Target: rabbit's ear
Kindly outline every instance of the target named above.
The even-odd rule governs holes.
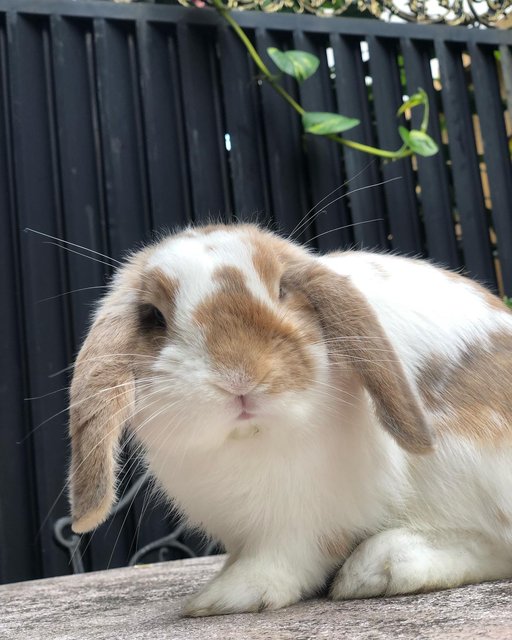
[[[401,447],[412,453],[426,453],[433,448],[433,434],[427,422],[418,397],[410,383],[397,354],[370,304],[347,277],[338,275],[313,259],[289,266],[283,283],[292,289],[299,290],[304,294],[316,311],[332,358],[350,362],[353,368],[372,398],[378,418],[383,426],[394,438]]]
[[[108,516],[115,498],[115,471],[117,450],[123,427],[134,411],[135,397],[135,383],[130,355],[134,348],[134,322],[129,313],[123,314],[119,313],[103,314],[98,317],[92,327],[76,361],[70,396],[70,430],[72,457],[69,478],[73,530],[78,533],[89,531],[104,521]]]

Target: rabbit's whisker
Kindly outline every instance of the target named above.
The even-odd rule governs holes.
[[[327,199],[342,188],[355,180],[371,166],[376,161],[373,159],[355,175],[351,178],[345,181],[322,198],[313,206],[297,224],[296,226],[289,235],[289,239],[293,239],[294,235],[306,230],[314,221],[318,215],[326,210],[332,203],[332,202],[324,206],[321,211],[316,213],[309,221],[308,216]],[[308,226],[303,230],[304,225]]]
[[[57,243],[55,242],[47,241],[43,244],[47,244],[55,246],[68,252],[88,259],[97,263],[105,265],[111,268],[116,268],[116,265],[83,253]]]
[[[121,262],[107,255],[91,249],[87,247],[80,245],[71,242],[34,229],[28,227],[24,229],[24,232],[28,232],[36,234],[67,245],[72,246],[99,256],[118,264],[122,264]]]

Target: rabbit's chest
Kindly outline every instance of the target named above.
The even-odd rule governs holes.
[[[326,434],[314,441],[277,446],[265,441],[265,434],[249,430],[236,435],[224,447],[206,454],[191,453],[180,460],[168,456],[165,462],[161,448],[147,449],[149,465],[167,494],[179,507],[190,523],[203,529],[229,547],[266,535],[283,536],[300,535],[313,540],[339,530],[355,532],[379,527],[386,518],[386,513],[400,483],[399,473],[391,473],[378,465],[372,455],[360,456],[356,465],[354,453],[348,449],[342,433]]]

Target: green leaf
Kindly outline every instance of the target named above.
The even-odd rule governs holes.
[[[402,115],[406,110],[411,109],[417,106],[426,104],[428,101],[428,97],[426,93],[423,89],[419,88],[417,92],[410,96],[408,100],[401,105],[397,112],[397,116]]]
[[[409,130],[401,125],[398,130],[401,138],[405,145],[418,155],[427,157],[434,155],[439,151],[438,146],[434,140],[427,134],[419,130]]]
[[[346,131],[355,127],[361,122],[357,119],[347,117],[336,113],[322,112],[305,112],[302,117],[303,128],[306,132],[317,135],[325,135],[338,133]]]
[[[398,130],[403,142],[408,146],[409,146],[410,134],[409,130],[405,127],[403,126],[399,126]]]
[[[505,296],[504,299],[505,304],[512,309],[512,298],[508,297]]]
[[[426,157],[435,155],[439,149],[436,143],[429,135],[422,131],[416,130],[412,130],[409,132],[408,145],[411,150],[418,155]]]
[[[315,73],[319,65],[319,58],[305,51],[293,50],[283,52],[271,46],[267,51],[269,55],[278,68],[283,72],[294,77],[297,81],[301,82],[305,80]]]

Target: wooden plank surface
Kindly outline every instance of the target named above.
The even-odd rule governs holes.
[[[503,581],[420,595],[337,602],[321,599],[307,601],[279,611],[194,619],[180,618],[181,603],[211,576],[221,565],[223,559],[217,556],[22,583],[0,586],[0,637],[4,640],[84,640],[128,638],[132,640],[280,639],[325,639],[329,638],[415,640],[435,639],[466,640],[484,638],[499,640],[512,637],[512,582]]]

